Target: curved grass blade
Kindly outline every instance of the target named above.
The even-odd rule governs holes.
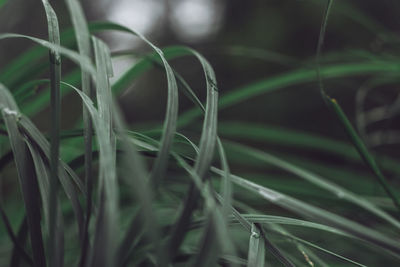
[[[215,145],[216,131],[216,124],[210,120],[210,114],[215,117],[213,120],[216,122],[216,113],[213,115],[214,111],[208,113],[206,108],[206,118],[203,127],[203,131],[200,148],[200,153],[196,162],[195,169],[200,173],[199,177],[204,176],[207,169],[211,161],[213,153],[210,153]],[[173,231],[170,243],[167,247],[175,251],[170,251],[168,254],[171,259],[177,248],[182,240],[184,233],[182,230],[183,225],[187,226],[190,215],[194,207],[195,200],[198,196],[198,192],[195,194],[189,193],[188,195],[190,199],[186,201],[189,205],[185,205],[185,209],[182,214],[182,216]],[[195,55],[201,63],[205,72],[208,90],[207,91],[207,98],[209,99],[213,95],[214,102],[210,105],[215,111],[216,101],[216,91],[215,78],[212,69],[206,60],[196,52],[189,49],[186,50]],[[205,153],[205,151],[211,147],[212,149]],[[191,190],[195,190],[192,185]],[[173,243],[177,243],[178,245],[173,245]],[[164,144],[163,140],[160,144]],[[162,145],[160,151],[163,150]],[[210,133],[206,133],[208,130]],[[164,260],[160,261],[164,263]],[[171,70],[173,75],[172,68]],[[211,125],[215,124],[215,126]]]
[[[300,215],[303,216],[313,218],[317,220],[331,225],[336,228],[348,233],[369,243],[383,249],[399,258],[400,256],[400,250],[396,244],[398,242],[391,238],[386,236],[372,229],[366,227],[360,224],[325,210],[316,207],[294,198],[288,196],[271,189],[259,185],[235,175],[231,175],[232,180],[234,183],[255,193],[261,197],[273,203]],[[222,171],[212,167],[212,171],[218,174],[222,174]]]
[[[123,158],[127,159],[126,165],[129,172],[129,176],[133,176],[135,179],[125,179],[133,189],[138,198],[139,202],[143,205],[141,210],[139,213],[143,226],[151,239],[156,244],[158,240],[157,226],[155,223],[154,216],[152,212],[152,195],[149,187],[144,178],[148,177],[147,173],[143,167],[143,163],[140,160],[131,144],[127,140],[124,134],[122,134],[123,124],[118,114],[116,114],[116,110],[114,110],[114,122],[118,131],[119,135],[122,139],[124,146],[124,150],[127,156]],[[72,88],[79,94],[89,111],[96,126],[99,118],[89,98],[77,89],[70,85],[63,83],[63,84]],[[123,257],[116,259],[119,261],[124,261],[125,252],[129,252],[130,249],[125,247],[133,238],[128,231],[124,238],[132,237],[131,239],[125,239],[128,241],[122,243],[116,255]]]
[[[364,143],[355,130],[347,117],[335,99],[333,99],[326,95],[326,100],[329,106],[337,116],[349,137],[364,161],[374,174],[380,184],[387,194],[391,199],[393,203],[397,208],[400,212],[400,202],[395,189],[390,186],[374,158],[370,153]]]
[[[119,217],[118,210],[118,187],[116,179],[116,143],[112,128],[112,102],[111,89],[109,83],[109,79],[112,75],[110,53],[107,45],[95,37],[92,37],[96,62],[97,75],[96,76],[96,91],[98,111],[97,118],[93,118],[94,115],[93,110],[89,112],[92,117],[96,131],[100,148],[100,179],[98,193],[98,203],[99,211],[96,222],[96,229],[93,246],[91,253],[91,266],[114,266],[116,262],[116,257],[117,241],[114,235],[118,228],[117,219]]]
[[[116,30],[132,34],[138,37],[142,40],[148,45],[157,53],[164,65],[167,78],[168,87],[167,108],[165,115],[162,137],[161,138],[161,146],[158,152],[151,174],[151,179],[157,186],[162,175],[166,171],[168,157],[173,137],[176,131],[176,123],[178,115],[178,89],[174,73],[172,69],[167,61],[164,56],[162,50],[157,47],[153,44],[145,37],[143,35],[128,28],[117,24],[112,23],[108,23],[107,26],[109,30]]]
[[[224,209],[231,206],[229,205],[226,204],[231,202],[225,199],[230,196],[230,184],[229,186],[230,180],[225,176],[229,175],[229,168],[226,159],[224,150],[221,141],[217,136],[217,141],[222,164],[224,171],[224,186],[223,191],[225,194],[224,201],[222,201],[224,205]],[[188,172],[194,180],[196,185],[202,193],[204,198],[207,199],[207,194],[203,192],[202,188],[203,188],[201,180],[198,177],[194,172],[190,171],[191,168],[187,166],[185,162],[178,155],[174,154],[174,156],[185,170],[189,171]],[[193,102],[199,106],[201,110],[205,110],[203,106],[191,89],[187,83],[182,78],[178,76],[178,80],[183,86],[185,91],[187,91],[187,94],[192,96],[191,99],[193,98]],[[283,263],[287,266],[293,266],[292,263],[283,256],[281,252],[266,239],[265,241],[268,245],[274,255]],[[187,141],[193,147],[197,154],[199,153],[199,149],[187,138],[183,136],[185,141]],[[245,227],[250,231],[251,224],[248,222],[242,222]],[[233,209],[233,211],[236,211],[236,217],[240,219],[240,215],[237,211]],[[233,251],[233,248],[226,244],[225,244],[229,249],[229,250]],[[223,213],[227,215],[226,210]],[[202,255],[200,252],[198,255]],[[181,49],[185,49],[184,47]],[[207,230],[206,233],[207,236]]]
[[[263,234],[259,236],[263,239],[263,243],[264,243],[262,246],[267,248],[269,252],[273,255],[283,264],[287,267],[291,267],[295,266],[283,253],[280,249],[275,246],[266,236],[265,233],[261,233]],[[251,222],[244,216],[233,207],[231,205],[231,211],[236,221],[240,223],[250,234],[251,236],[253,233],[253,223]],[[259,230],[261,229],[262,230],[260,227]],[[260,257],[262,256],[261,254]]]
[[[190,176],[193,179],[194,183],[209,206],[209,209],[219,211],[215,214],[222,213],[220,214],[225,215],[224,210],[226,206],[220,211],[219,210],[217,205],[216,207],[212,196],[210,196],[210,190],[206,190],[206,188],[204,184],[200,178],[195,172],[193,168],[191,168],[181,156],[174,152],[172,152],[173,157],[177,160],[178,164],[181,165]],[[265,244],[270,252],[281,262],[286,266],[294,266],[283,254],[280,250],[271,243],[264,235],[262,237]],[[144,149],[152,151],[157,151],[157,142],[149,137],[139,134],[135,135],[143,138],[144,143],[134,138],[133,140],[138,146]],[[229,209],[233,214],[236,220],[251,234],[252,223],[242,216],[236,209],[229,205]],[[195,144],[191,142],[188,138],[183,135],[182,134],[183,140],[189,143],[198,154],[199,150]],[[224,227],[219,229],[218,233],[223,233],[220,240],[229,235],[224,231]],[[223,205],[227,201],[222,197],[216,193],[216,197]],[[225,243],[221,243],[226,247],[228,251],[233,251],[235,249]],[[224,168],[222,178],[226,179],[227,170]]]
[[[400,212],[400,202],[396,194],[394,189],[387,183],[386,179],[377,164],[375,160],[369,152],[365,145],[354,129],[347,117],[336,100],[331,98],[326,92],[324,86],[320,68],[320,57],[325,36],[326,29],[329,15],[333,2],[333,0],[328,0],[322,22],[321,29],[319,36],[317,49],[316,56],[316,69],[319,86],[322,97],[325,102],[333,111],[338,118],[345,129],[346,132],[357,149],[360,155],[368,166],[369,166],[377,178],[379,182],[385,191],[392,200],[394,204]]]
[[[308,82],[312,82],[315,78],[315,71],[305,69],[301,69],[281,75],[237,89],[221,98],[221,104],[220,108],[226,105],[229,106],[241,101],[260,94],[264,92],[273,91],[296,84],[300,84]],[[390,61],[385,61],[337,64],[326,67],[322,67],[321,72],[325,78],[345,77],[365,74],[380,73],[390,73],[397,72],[398,68],[398,64],[394,61]],[[121,77],[113,86],[113,91],[118,92],[124,88],[141,73],[151,68],[153,64],[145,60],[138,62]],[[90,32],[97,32],[107,30],[127,31],[125,28],[117,24],[106,22],[97,22],[89,24]],[[8,73],[14,73],[31,61],[34,56],[39,54],[38,51],[32,51],[25,59],[12,68],[8,68],[0,74],[1,79],[4,80],[12,75],[2,75]],[[180,57],[189,54],[181,50],[180,47],[170,47],[163,50],[166,59]],[[185,113],[183,117],[179,119],[179,125],[183,126],[197,118],[202,112],[191,110]],[[70,29],[61,34],[62,38],[66,44],[72,43],[71,39],[72,33]],[[275,86],[279,88],[268,88]]]
[[[7,130],[12,150],[14,154],[14,160],[17,167],[17,171],[27,215],[30,235],[31,244],[33,255],[34,267],[46,266],[46,261],[43,243],[41,226],[40,225],[41,218],[40,213],[40,207],[38,195],[39,191],[36,178],[34,174],[32,160],[29,156],[29,153],[24,141],[23,137],[18,128],[19,112],[17,107],[12,97],[5,87],[0,83],[0,108]]]
[[[34,115],[47,106],[50,93],[46,88],[33,98],[29,97],[33,93],[28,91],[30,86],[39,85],[41,84],[38,79],[37,83],[33,82],[33,84],[29,83],[20,85],[14,93],[15,98],[21,103],[21,109],[24,114],[29,114]],[[112,91],[116,94],[120,93],[124,89],[141,74],[147,70],[151,69],[158,60],[158,54],[155,52],[145,56],[140,60],[112,85]],[[183,51],[178,47],[168,47],[162,50],[163,54],[166,59],[174,58],[188,53]],[[78,71],[75,70],[64,76],[63,80],[70,84],[78,86],[78,80],[81,79]],[[70,90],[62,90],[61,95],[64,96],[65,94],[70,92]],[[98,28],[104,30],[107,25],[100,24]],[[98,24],[94,24],[96,30]],[[20,95],[25,97],[21,99]],[[37,68],[36,64],[34,68]]]
[[[99,147],[99,166],[100,178],[98,190],[99,200],[99,213],[97,217],[96,229],[94,247],[89,260],[89,266],[115,266],[116,257],[116,239],[118,212],[118,191],[116,177],[115,161],[113,156],[116,151],[112,151],[112,144],[109,133],[105,130],[107,129],[106,123],[94,106],[90,98],[85,94],[71,85],[62,82],[62,84],[67,86],[75,90],[81,98],[89,113],[93,122]]]
[[[76,185],[80,192],[84,192],[82,183],[73,170],[66,165],[62,160],[61,162],[58,171],[59,172],[58,176],[61,184],[68,198],[71,202],[77,221],[78,229],[80,235],[83,230],[83,213],[81,205],[79,201],[77,189],[75,187]],[[42,134],[36,127],[29,119],[22,115],[19,122],[26,136],[31,139],[34,144],[38,146],[50,162],[50,145],[46,139]],[[68,176],[69,175],[72,179],[74,183],[73,184]]]
[[[366,265],[360,263],[343,256],[337,253],[335,253],[329,250],[317,245],[313,243],[297,237],[293,235],[286,232],[284,233],[281,231],[278,232],[282,234],[282,235],[291,239],[297,242],[302,243],[305,245],[317,250],[321,251],[327,254],[335,257],[351,264],[357,266],[362,267],[366,267]]]
[[[84,142],[85,150],[84,154],[85,164],[85,178],[86,192],[88,196],[86,206],[86,213],[84,229],[84,234],[81,238],[82,245],[82,249],[80,261],[80,266],[83,267],[87,260],[87,253],[90,248],[88,227],[89,227],[92,210],[93,173],[92,145],[93,127],[89,112],[86,107],[82,105],[83,112],[84,134]],[[81,6],[77,0],[67,0],[66,2],[71,18],[80,55],[90,58],[91,56],[90,34],[84,13]],[[90,73],[84,70],[83,66],[81,64],[81,81],[82,91],[92,99],[94,98],[90,82]]]
[[[265,224],[269,224],[288,225],[302,227],[307,228],[324,231],[334,234],[344,236],[350,238],[354,238],[354,236],[350,234],[336,228],[322,224],[312,222],[304,220],[296,219],[292,218],[273,215],[253,214],[240,214],[243,218],[252,223]]]
[[[268,127],[259,124],[255,124],[246,122],[227,121],[219,123],[220,136],[221,135],[226,138],[233,138],[241,140],[251,141],[264,142],[285,146],[296,147],[304,149],[317,150],[326,153],[328,153],[339,156],[353,162],[358,162],[362,159],[354,146],[341,141],[329,138],[312,133],[299,131],[292,129],[288,129],[269,125]],[[386,170],[400,175],[400,169],[397,160],[379,153],[380,165]],[[241,131],[242,127],[248,129],[248,131]]]
[[[145,71],[151,69],[152,67],[156,67],[160,69],[164,69],[163,63],[158,57],[157,53],[151,53],[145,55],[127,71],[123,75],[113,86],[113,92],[117,94],[124,88],[129,86],[129,82],[130,83],[139,75]],[[181,75],[173,69],[174,74],[177,82],[179,86],[178,87],[184,95],[190,99],[194,103],[204,111],[203,105],[191,88]],[[164,56],[166,59],[178,57],[185,55],[190,55],[190,54],[185,47],[177,46],[171,46],[162,49]],[[134,51],[128,50],[129,51],[115,52],[111,54],[114,56],[130,55],[134,54]]]
[[[328,267],[329,265],[312,251],[307,247],[300,243],[295,240],[293,240],[297,249],[301,253],[305,260],[311,267],[315,266],[314,261],[318,264],[315,265],[323,267]],[[289,235],[288,231],[286,230],[281,226],[277,224],[270,224],[270,229],[271,227],[272,231],[283,233]]]
[[[344,199],[357,205],[367,210],[376,215],[382,219],[388,222],[400,230],[400,222],[387,213],[376,206],[372,203],[365,199],[353,193],[352,192],[333,183],[316,174],[306,170],[270,154],[247,146],[231,143],[229,143],[229,146],[235,148],[235,150],[246,155],[265,162],[291,173],[319,187],[331,192],[341,199]]]
[[[0,40],[4,39],[19,38],[27,39],[53,51],[65,56],[76,63],[81,65],[81,67],[85,69],[87,71],[92,74],[95,74],[95,70],[93,66],[90,61],[90,59],[81,55],[80,55],[73,51],[58,45],[49,42],[42,39],[20,34],[8,33],[2,33],[4,34],[0,34]]]
[[[83,192],[83,186],[80,180],[76,175],[73,170],[68,167],[65,163],[61,161],[58,171],[59,172],[58,176],[62,185],[67,196],[70,200],[78,223],[79,232],[81,233],[83,229],[83,219],[82,210],[79,201],[77,192],[75,186],[76,185],[80,191]],[[47,140],[31,121],[27,118],[21,114],[19,114],[18,121],[25,133],[42,151],[49,161],[51,157],[50,146]],[[11,95],[8,96],[11,98],[4,98],[4,101],[14,102]],[[72,184],[67,174],[68,173],[71,177],[75,184],[75,185]],[[11,105],[16,107],[16,104]]]
[[[168,157],[170,150],[173,138],[175,134],[176,130],[176,124],[178,116],[178,88],[173,70],[172,69],[165,58],[161,50],[155,46],[143,36],[135,32],[130,31],[144,41],[155,50],[160,57],[164,65],[167,77],[168,87],[167,105],[167,109],[165,115],[162,137],[161,138],[161,145],[151,173],[151,179],[157,186],[160,182],[161,177],[165,171],[167,166]]]
[[[315,55],[316,67],[317,78],[319,85],[320,91],[323,96],[327,95],[326,94],[321,73],[320,58],[324,41],[328,18],[333,4],[333,0],[327,0],[327,4],[324,15],[323,14],[322,24],[320,30],[317,47],[316,56]],[[322,98],[325,100],[325,97]]]
[[[296,70],[270,78],[249,84],[243,87],[235,89],[225,94],[220,98],[219,105],[219,110],[221,110],[260,95],[273,92],[287,87],[311,82],[315,81],[315,70],[309,69],[299,69],[301,70]],[[325,79],[331,78],[346,77],[376,73],[389,73],[398,72],[399,68],[398,64],[391,63],[387,62],[383,63],[379,62],[367,63],[350,63],[327,66],[321,68],[321,75],[323,75]],[[202,114],[201,110],[191,109],[182,114],[179,118],[178,123],[179,128],[183,127],[189,124]]]
[[[207,97],[205,111],[205,115],[202,132],[200,140],[199,151],[195,161],[194,169],[201,180],[205,180],[206,174],[209,169],[214,152],[217,138],[217,110],[218,94],[215,75],[213,70],[207,61],[199,54],[195,51],[188,49],[200,62],[203,68],[207,86]],[[176,224],[175,224],[171,233],[171,237],[168,243],[168,253],[169,259],[165,260],[166,264],[174,257],[178,249],[189,226],[191,214],[195,208],[199,194],[199,192],[193,184],[192,184],[188,192],[182,211]]]

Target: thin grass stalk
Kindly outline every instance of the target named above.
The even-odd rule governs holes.
[[[112,97],[109,79],[112,75],[112,69],[109,49],[106,44],[96,37],[92,37],[97,70],[96,81],[96,92],[98,111],[98,118],[93,120],[100,149],[99,158],[99,169],[98,214],[96,221],[96,231],[94,237],[94,242],[91,254],[91,266],[114,266],[116,262],[115,254],[116,256],[117,241],[115,234],[118,229],[118,185],[116,179],[116,162],[115,158],[116,154],[115,139],[114,133],[112,127]]]
[[[349,120],[348,119],[341,107],[336,100],[327,96],[328,104],[331,109],[339,119],[345,130],[347,134],[359,153],[362,158],[366,164],[371,170],[386,193],[392,201],[395,206],[400,213],[400,201],[395,189],[388,183],[386,178],[382,172],[374,158],[370,153],[362,140],[359,136]]]
[[[54,267],[59,266],[63,266],[63,251],[58,250],[63,247],[63,234],[58,233],[59,229],[58,225],[60,222],[56,219],[61,217],[58,216],[58,201],[57,197],[59,185],[58,180],[58,176],[60,145],[60,131],[61,109],[60,84],[61,72],[61,59],[60,55],[57,51],[51,50],[49,52],[50,70],[50,92],[51,127],[50,164],[51,170],[50,177],[49,203],[47,203],[49,211],[49,233],[47,243],[48,248],[49,264]],[[59,29],[57,17],[53,9],[47,0],[42,0],[46,13],[48,25],[48,33],[50,42],[56,45],[60,45]]]
[[[92,211],[93,180],[93,160],[92,156],[93,140],[93,123],[87,107],[82,103],[83,114],[84,134],[84,151],[85,185],[87,197],[86,208],[86,214],[83,229],[83,233],[81,233],[81,240],[82,248],[79,267],[82,267],[86,265],[88,252],[90,250],[89,235],[89,227]],[[90,42],[90,35],[84,13],[79,2],[75,0],[65,0],[71,17],[77,43],[80,54],[90,58],[92,53]],[[90,74],[82,69],[81,76],[81,82],[82,90],[90,99],[94,99],[94,93],[91,87]]]
[[[323,18],[320,32],[318,42],[316,54],[316,69],[317,77],[319,85],[320,92],[323,99],[327,105],[333,112],[339,120],[353,144],[366,164],[372,171],[377,179],[379,183],[390,198],[400,213],[400,201],[394,189],[390,186],[375,160],[368,150],[366,146],[362,140],[357,133],[340,106],[335,99],[331,98],[327,93],[324,87],[323,78],[321,74],[320,58],[324,41],[327,25],[329,15],[333,4],[333,0],[328,0]]]
[[[297,242],[305,245],[311,248],[322,252],[326,254],[337,258],[341,260],[356,266],[363,267],[367,267],[367,266],[358,262],[352,260],[339,254],[333,252],[327,249],[321,247],[311,242],[309,242],[301,238],[299,238],[287,232],[278,231],[282,236],[286,237],[295,242]]]
[[[321,73],[320,59],[322,51],[323,44],[324,42],[327,25],[329,15],[333,4],[333,0],[327,0],[327,4],[323,17],[318,40],[316,55],[315,57],[316,67],[317,78],[320,90],[321,95],[323,96],[323,100],[326,101],[326,97],[325,96],[327,95],[324,86],[323,79]]]

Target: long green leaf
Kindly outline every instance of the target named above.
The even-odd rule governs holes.
[[[195,172],[178,153],[172,152],[172,154],[177,161],[179,165],[181,165],[190,176],[198,189],[205,200],[207,205],[211,210],[215,210],[225,216],[226,202],[224,198],[217,194],[216,197],[225,206],[220,212],[217,205],[216,207],[213,198],[210,194],[209,190],[206,190],[206,187],[199,177]],[[281,262],[286,266],[294,266],[283,254],[283,253],[266,238],[265,235],[262,235],[263,242],[264,242],[270,252]],[[149,137],[139,134],[134,135],[142,138],[144,142],[142,142],[135,138],[133,140],[137,146],[150,151],[157,151],[157,142]],[[236,209],[229,205],[229,213],[233,214],[235,219],[251,234],[252,223],[240,214]],[[182,134],[183,140],[189,143],[198,154],[199,150],[195,144],[191,142],[188,138],[183,135]],[[220,227],[218,233],[223,233],[224,235],[219,239],[222,240],[229,234],[225,232],[224,227]],[[232,247],[226,244],[226,242],[222,242],[222,245],[226,247],[230,251],[235,251]],[[224,180],[226,179],[226,175],[228,174],[226,168],[221,173]],[[204,236],[205,240],[207,237],[207,230]],[[220,225],[224,225],[223,221]],[[220,149],[224,149],[221,146]]]
[[[89,230],[88,232],[92,210],[93,171],[92,156],[92,142],[93,128],[91,119],[88,111],[84,104],[82,105],[83,111],[84,130],[85,160],[85,180],[87,196],[85,226],[84,224],[85,229],[82,238],[82,251],[80,261],[80,266],[83,267],[87,261],[87,253],[90,248],[89,239]],[[65,0],[70,14],[80,55],[90,58],[91,56],[90,34],[84,13],[79,2],[75,0]],[[81,63],[81,83],[83,92],[91,99],[93,99],[93,91],[90,82],[90,72],[86,71]]]
[[[92,117],[96,131],[100,148],[100,178],[98,192],[98,205],[99,209],[96,222],[96,230],[94,240],[93,249],[91,253],[91,266],[114,266],[116,262],[116,255],[117,241],[115,237],[115,233],[118,229],[118,185],[116,181],[116,154],[115,139],[112,128],[112,111],[112,99],[109,79],[112,75],[110,53],[108,47],[101,41],[94,37],[92,38],[96,62],[97,73],[96,78],[96,91],[98,111],[98,115],[94,117],[93,109],[88,111]]]
[[[5,87],[0,83],[0,108],[7,130],[12,150],[14,154],[14,160],[17,167],[17,171],[27,215],[32,249],[33,253],[33,261],[35,267],[46,266],[46,261],[43,243],[41,226],[40,225],[41,218],[40,214],[39,193],[36,177],[33,170],[33,164],[26,146],[24,142],[24,139],[18,128],[19,111],[11,95]]]
[[[195,161],[194,170],[201,179],[204,180],[211,163],[217,138],[217,108],[218,94],[215,75],[213,70],[207,61],[200,54],[195,51],[191,51],[195,57],[199,60],[203,68],[207,85],[207,97],[205,111],[205,115],[199,148],[199,152]],[[192,184],[187,195],[182,211],[176,224],[175,224],[171,234],[171,238],[168,244],[168,253],[169,259],[173,258],[182,241],[189,224],[191,215],[196,205],[199,193],[195,186]],[[166,261],[168,264],[169,260]]]
[[[309,217],[328,224],[343,231],[347,232],[371,244],[384,249],[391,253],[393,253],[398,257],[400,257],[400,251],[394,239],[384,235],[381,233],[355,222],[323,209],[316,207],[273,190],[254,183],[235,175],[231,175],[232,181],[236,184],[248,190],[273,203],[300,215],[302,216]],[[222,171],[212,167],[212,171],[221,175]]]
[[[333,193],[339,198],[344,199],[357,205],[367,210],[383,219],[399,229],[400,229],[400,222],[387,213],[376,206],[372,203],[365,199],[357,195],[346,189],[339,186],[316,174],[306,170],[270,154],[247,146],[231,143],[230,142],[230,146],[236,148],[235,150],[246,155],[265,162],[291,173],[317,186]]]
[[[263,94],[269,93],[295,85],[298,85],[315,81],[315,70],[309,69],[299,69],[262,80],[233,90],[225,94],[220,98],[219,105],[219,109],[221,110]],[[368,63],[349,63],[326,66],[321,68],[321,74],[325,79],[343,77],[347,77],[377,73],[397,73],[400,67],[398,64],[392,64],[388,62],[370,62]],[[181,115],[178,121],[178,127],[183,127],[189,124],[203,113],[197,109],[190,109]]]
[[[25,141],[28,147],[34,162],[36,173],[38,180],[39,188],[42,199],[42,203],[44,204],[44,212],[46,225],[49,233],[48,238],[53,239],[48,243],[53,243],[54,248],[48,251],[54,254],[49,256],[52,266],[64,266],[64,233],[63,218],[61,210],[59,204],[57,195],[55,201],[57,205],[55,211],[50,209],[46,213],[47,207],[51,199],[51,190],[55,190],[51,187],[51,183],[47,168],[41,155],[33,146],[29,141]],[[50,222],[50,215],[52,211],[57,213],[53,215],[56,218],[53,218],[54,222]],[[56,229],[51,229],[53,227]]]
[[[65,162],[61,161],[58,171],[59,172],[58,176],[61,184],[68,198],[71,202],[77,221],[79,233],[82,233],[83,229],[83,213],[81,205],[79,200],[77,187],[80,192],[84,192],[82,183],[75,173]],[[27,137],[30,138],[33,143],[38,146],[50,162],[50,144],[43,135],[31,121],[25,116],[21,115],[19,123]]]
[[[47,241],[49,252],[49,265],[54,267],[57,266],[63,267],[63,233],[57,225],[57,218],[59,217],[57,197],[58,189],[58,173],[59,159],[61,106],[60,88],[61,66],[61,59],[60,54],[56,51],[50,50],[49,54],[50,66],[51,95],[50,99],[51,115],[51,169],[50,179],[49,198],[47,201],[49,211],[48,216],[49,235]],[[56,45],[60,45],[59,29],[57,16],[52,7],[47,0],[42,0],[43,5],[47,16],[49,42]]]
[[[400,212],[400,202],[398,198],[394,189],[387,183],[386,179],[377,164],[375,160],[369,152],[365,145],[352,126],[350,122],[345,114],[336,100],[330,97],[325,90],[323,82],[323,77],[321,73],[320,61],[320,57],[322,50],[329,15],[333,4],[333,0],[328,0],[323,18],[320,32],[318,42],[316,54],[316,67],[317,77],[319,84],[320,91],[323,99],[327,105],[331,108],[336,116],[337,116],[354,145],[365,162],[372,170],[381,185],[393,202],[396,207]]]

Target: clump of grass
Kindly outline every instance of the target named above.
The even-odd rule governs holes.
[[[0,40],[20,39],[33,41],[37,45],[10,62],[0,74],[1,148],[0,170],[10,164],[21,189],[16,201],[0,202],[0,213],[6,232],[0,234],[0,240],[7,257],[1,259],[0,264],[14,266],[204,266],[336,266],[348,265],[365,266],[370,264],[395,265],[400,260],[399,231],[397,189],[387,181],[384,171],[400,174],[397,160],[387,155],[381,165],[367,148],[336,101],[329,97],[324,88],[323,80],[364,75],[397,74],[399,65],[391,60],[345,62],[323,66],[322,45],[333,1],[329,1],[324,16],[317,50],[316,71],[308,64],[286,73],[244,86],[227,93],[218,89],[217,78],[211,65],[204,56],[191,48],[179,46],[159,48],[141,34],[123,26],[109,22],[88,23],[77,0],[66,0],[73,28],[59,33],[57,17],[48,0],[42,0],[47,18],[49,40],[11,33],[0,33]],[[351,139],[352,144],[290,129],[276,128],[237,121],[226,122],[218,120],[218,111],[257,96],[285,88],[315,81],[315,72],[323,98],[333,110]],[[142,74],[153,68],[162,69],[167,76],[167,104],[163,122],[155,128],[131,131],[114,99]],[[354,165],[364,161],[383,187],[385,204],[389,197],[394,204],[381,205],[372,199],[367,187],[374,183],[352,169],[335,167],[282,152],[275,154],[238,142],[249,141],[307,150],[311,149],[344,158]],[[94,34],[111,30],[131,34],[139,38],[154,51],[146,54],[112,85],[112,58],[128,52],[111,52],[106,43]],[[189,55],[202,66],[206,95],[205,103],[171,64],[171,60]],[[75,93],[82,102],[82,114],[78,123],[80,129],[66,130],[61,129],[61,103],[64,95]],[[38,112],[48,107],[51,113],[49,136],[40,131],[31,120]],[[251,57],[270,58],[287,63],[299,62],[267,52],[245,48],[234,51]],[[195,122],[203,115],[198,144],[181,130]],[[191,100],[195,107],[181,114],[177,114],[180,93]],[[72,60],[77,65],[70,73],[61,73],[62,57]],[[42,93],[32,96],[31,89],[39,84],[49,86]],[[248,173],[233,173],[236,166],[245,166]],[[13,205],[23,211],[19,217],[7,207]],[[60,156],[60,148],[77,147]],[[255,173],[259,166],[266,167],[269,172]],[[365,24],[365,17],[358,15],[358,21]],[[44,73],[48,79],[37,79]],[[80,143],[84,144],[84,149],[78,149]],[[367,223],[359,218],[369,218]],[[78,51],[71,50],[76,44]]]

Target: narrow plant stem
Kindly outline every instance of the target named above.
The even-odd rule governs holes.
[[[83,226],[83,229],[80,229],[80,238],[82,250],[81,253],[79,266],[85,266],[87,263],[87,256],[90,249],[89,234],[89,227],[92,210],[92,198],[93,176],[92,140],[93,130],[92,120],[91,120],[88,109],[83,104],[84,145],[85,181],[87,198],[86,199],[86,214]],[[90,58],[91,56],[90,34],[84,13],[79,1],[75,0],[66,0],[67,7],[68,7],[75,33],[76,41],[78,46],[79,54]],[[81,81],[82,91],[93,100],[93,91],[91,85],[90,73],[85,71],[81,64],[82,71],[81,74]]]
[[[57,196],[59,188],[59,181],[58,172],[59,168],[60,140],[61,100],[60,86],[61,72],[61,58],[58,51],[50,49],[49,53],[50,73],[50,103],[51,123],[50,140],[51,138],[50,151],[50,176],[49,183],[48,204],[48,230],[49,232],[47,242],[49,261],[49,266],[54,267],[62,267],[64,258],[63,255],[64,251],[63,250],[63,232],[61,228],[62,221],[60,212],[58,209],[58,201]],[[42,0],[43,5],[46,13],[48,28],[49,42],[55,45],[60,45],[60,41],[58,21],[56,14],[47,0]]]
[[[315,58],[317,78],[320,90],[321,95],[323,96],[323,100],[326,101],[326,94],[327,96],[324,86],[323,79],[321,73],[320,56],[321,58],[322,49],[325,37],[328,19],[333,2],[333,0],[328,0],[324,15],[323,17],[319,35],[316,54]]]
[[[50,185],[49,208],[49,237],[48,244],[50,263],[54,266],[58,266],[56,253],[54,251],[59,244],[54,244],[58,239],[54,237],[57,235],[57,224],[58,210],[57,206],[58,178],[59,157],[60,135],[60,121],[61,109],[60,86],[61,67],[61,63],[59,55],[51,51],[50,54],[50,63],[51,97],[51,160],[50,164],[51,166]]]
[[[323,99],[327,105],[333,112],[340,121],[344,129],[359,153],[359,154],[366,164],[372,171],[384,190],[391,199],[396,208],[400,211],[400,202],[396,195],[395,191],[391,188],[382,172],[378,166],[373,156],[369,152],[366,146],[355,130],[351,123],[340,106],[335,99],[331,98],[326,92],[324,87],[323,80],[320,69],[320,58],[322,51],[323,44],[325,36],[329,14],[334,0],[328,0],[322,22],[321,27],[318,43],[316,54],[316,71],[321,95]]]
[[[85,150],[84,155],[85,177],[85,185],[87,197],[86,206],[86,212],[81,242],[82,249],[79,266],[81,267],[85,266],[87,259],[88,252],[90,247],[89,238],[89,227],[92,211],[93,180],[93,174],[92,176],[93,166],[93,154],[92,150],[93,134],[93,126],[92,121],[90,117],[89,112],[85,106],[83,106],[84,136],[84,144]],[[93,91],[90,84],[90,77],[88,74],[83,72],[82,75],[82,88],[85,93],[93,100]]]
[[[396,208],[400,211],[400,202],[395,192],[386,180],[386,179],[375,160],[369,152],[366,146],[357,133],[340,106],[335,99],[331,98],[328,95],[327,97],[330,102],[330,107],[340,120],[346,131],[346,132],[359,153],[362,158],[366,164],[372,171],[380,184],[386,193],[391,199]]]

